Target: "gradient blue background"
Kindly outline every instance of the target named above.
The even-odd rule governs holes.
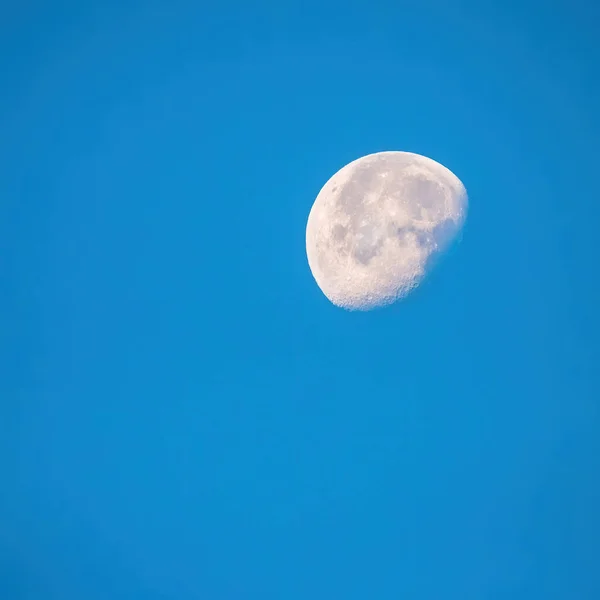
[[[316,599],[597,600],[600,596],[600,333],[598,276],[600,49],[595,37],[600,12],[595,2],[351,2],[15,2],[0,8],[0,596],[1,600]],[[311,277],[305,255],[305,222],[319,188],[339,167],[362,155],[387,148],[423,153],[450,167],[467,185],[471,204],[463,241],[411,298],[388,309],[365,314],[344,312],[328,303]]]

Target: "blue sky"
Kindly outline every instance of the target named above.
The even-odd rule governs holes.
[[[0,586],[0,597],[7,600],[428,599],[595,600],[600,596],[600,416],[598,244],[600,49],[595,37],[600,8],[592,2],[230,2],[151,2],[21,2],[0,8]],[[392,307],[364,314],[344,312],[327,302],[310,275],[305,253],[305,219],[320,188],[341,165],[379,150],[405,150],[428,155],[457,173],[470,193],[470,211],[462,241],[413,295]]]

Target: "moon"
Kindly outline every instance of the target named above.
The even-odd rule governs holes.
[[[306,229],[306,249],[309,266],[316,283],[324,294],[334,305],[350,310],[369,310],[390,304],[406,296],[424,279],[435,261],[451,244],[460,232],[467,216],[468,198],[465,186],[450,170],[432,159],[415,153],[398,151],[386,151],[367,155],[350,162],[331,177],[320,191],[310,211]]]

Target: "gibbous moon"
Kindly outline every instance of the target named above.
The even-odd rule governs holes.
[[[353,161],[334,174],[320,191],[309,214],[306,231],[306,249],[310,269],[320,289],[333,304],[351,310],[367,310],[390,304],[405,296],[423,280],[434,261],[451,243],[460,231],[466,218],[468,201],[465,187],[452,172],[432,159],[409,152],[390,151],[371,154]]]

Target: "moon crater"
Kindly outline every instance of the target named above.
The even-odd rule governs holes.
[[[306,249],[310,269],[320,289],[333,304],[351,310],[367,310],[391,303],[407,295],[426,275],[436,255],[441,254],[454,240],[462,227],[467,213],[467,193],[462,183],[450,170],[431,159],[414,153],[393,151],[368,155],[351,162],[333,175],[320,191],[309,214],[306,231]]]

